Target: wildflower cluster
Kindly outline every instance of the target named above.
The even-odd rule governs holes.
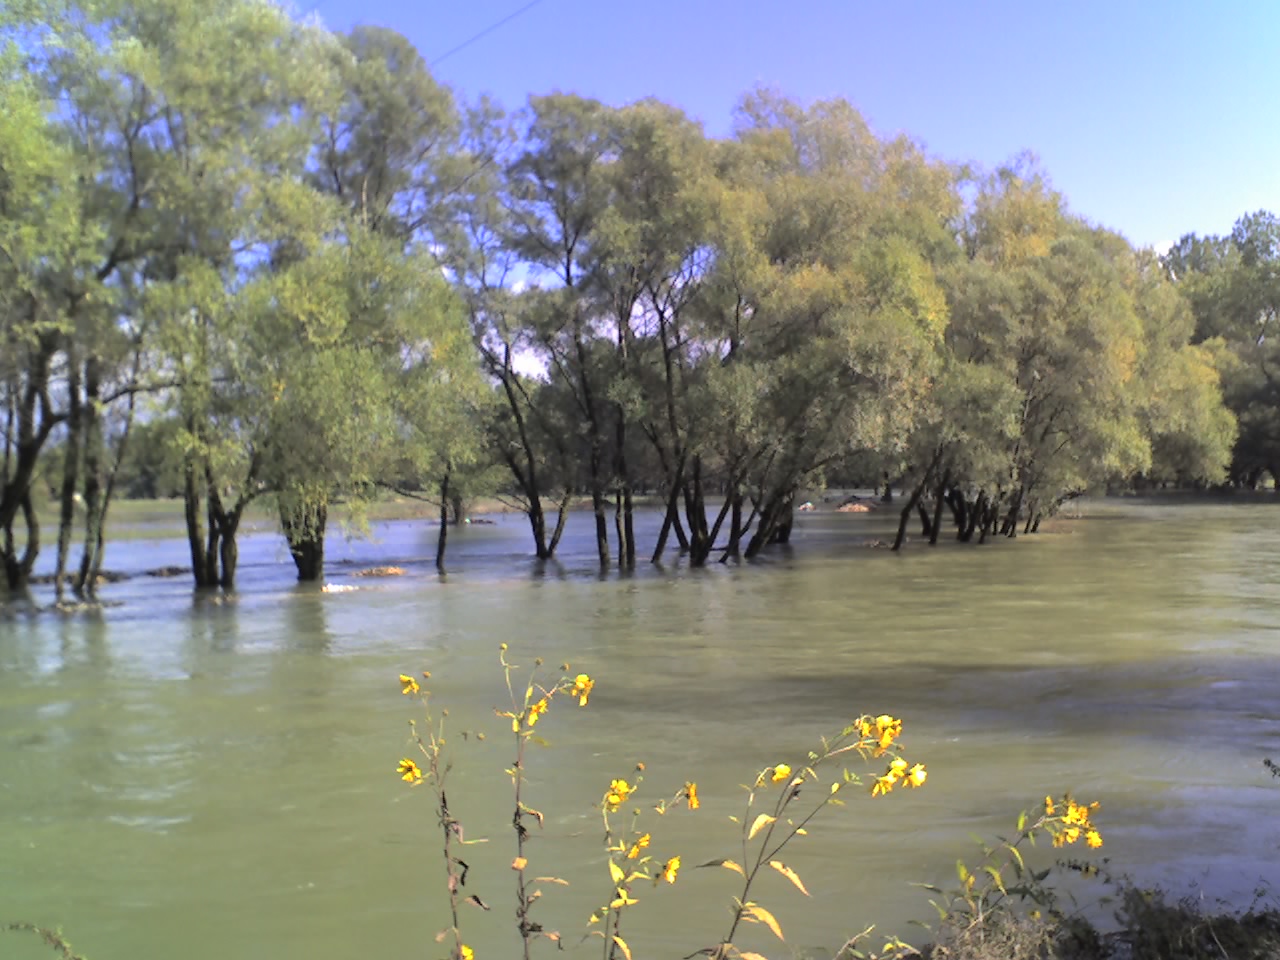
[[[1088,847],[1097,849],[1103,846],[1102,836],[1091,821],[1091,812],[1098,809],[1099,805],[1096,801],[1086,806],[1078,804],[1068,795],[1057,802],[1050,796],[1045,797],[1045,807],[1044,826],[1053,836],[1053,846],[1058,847],[1077,843],[1083,836]]]
[[[591,933],[602,938],[605,960],[619,954],[626,960],[630,960],[631,950],[621,933],[623,912],[639,903],[636,883],[649,880],[655,885],[676,883],[682,864],[681,856],[655,857],[650,851],[653,841],[652,833],[640,827],[641,810],[633,811],[629,825],[624,829],[616,824],[613,817],[638,791],[643,781],[644,763],[636,764],[631,781],[615,777],[604,792],[600,804],[610,878],[609,896],[605,903],[594,911],[588,921],[588,926],[601,925]],[[690,811],[700,808],[696,783],[688,782],[673,797],[659,801],[653,808],[660,816],[684,803]]]
[[[425,768],[411,757],[401,758],[395,771],[403,781],[415,787],[426,785],[434,794],[439,824],[443,835],[443,855],[452,926],[437,934],[437,942],[452,940],[451,960],[474,960],[474,950],[462,940],[459,919],[459,909],[463,899],[460,889],[465,882],[467,866],[457,855],[456,848],[466,844],[461,823],[452,815],[448,802],[445,787],[452,765],[447,761],[445,729],[448,711],[442,711],[438,717],[431,712],[429,691],[425,690],[417,677],[407,674],[399,674],[402,695],[419,695],[426,712],[425,722],[420,728],[416,721],[410,721],[411,738],[423,759]],[[431,679],[431,673],[424,671],[420,675],[423,682]],[[477,897],[467,897],[466,901],[479,902]]]
[[[512,821],[516,834],[516,854],[511,865],[517,876],[517,922],[524,946],[524,956],[528,958],[530,941],[540,936],[557,942],[560,936],[530,919],[530,908],[540,895],[526,879],[525,845],[530,831],[526,824],[531,818],[541,825],[542,814],[523,803],[522,794],[525,749],[539,720],[546,716],[555,697],[562,695],[577,700],[580,707],[587,706],[595,681],[587,674],[568,675],[568,665],[563,665],[561,678],[547,686],[538,682],[537,675],[543,661],[537,660],[525,683],[523,696],[517,696],[512,674],[517,668],[506,660],[507,645],[502,644],[500,656],[512,709],[495,711],[500,717],[509,718],[516,743],[516,760],[506,772],[512,778],[515,806]],[[451,765],[444,759],[446,710],[437,719],[430,714],[429,695],[416,676],[401,673],[399,679],[402,694],[420,696],[428,711],[425,735],[411,721],[412,739],[425,759],[423,766],[409,756],[401,759],[395,770],[403,781],[413,786],[429,784],[436,794],[437,809],[444,834],[444,857],[452,920],[452,926],[437,936],[438,941],[452,939],[451,960],[474,960],[474,950],[462,941],[459,925],[459,904],[464,902],[460,890],[466,880],[467,866],[454,852],[455,846],[464,844],[462,826],[450,813],[444,787]],[[623,781],[617,781],[619,802],[625,802],[631,788]],[[465,897],[465,901],[488,910],[478,896]],[[423,682],[432,678],[428,671],[421,674]],[[551,876],[537,879],[561,883]]]
[[[972,871],[962,860],[956,864],[960,885],[945,901],[930,900],[944,924],[966,929],[1001,908],[1007,908],[1011,899],[1032,905],[1027,915],[1038,920],[1045,912],[1060,920],[1063,915],[1057,905],[1057,896],[1046,880],[1052,869],[1031,870],[1024,859],[1023,846],[1035,846],[1037,835],[1048,834],[1054,847],[1063,847],[1084,840],[1088,847],[1095,849],[1103,846],[1103,837],[1091,819],[1099,803],[1080,804],[1067,793],[1061,799],[1045,796],[1043,808],[1034,814],[1024,811],[1019,817],[1013,839],[999,837],[997,846],[982,844],[983,858]],[[1074,864],[1063,864],[1088,875],[1098,872],[1095,868]],[[939,895],[944,892],[935,886],[921,885]]]
[[[923,764],[911,764],[897,753],[904,724],[901,720],[886,714],[860,716],[831,739],[823,738],[819,750],[809,752],[803,764],[776,763],[761,770],[748,790],[745,815],[729,818],[740,827],[744,862],[727,859],[715,860],[698,866],[724,868],[741,876],[742,889],[733,899],[732,921],[727,932],[716,945],[706,947],[700,952],[719,958],[748,958],[759,955],[741,951],[734,942],[742,924],[761,925],[781,941],[784,933],[774,914],[752,897],[759,876],[771,872],[780,875],[808,897],[809,893],[799,875],[780,858],[783,849],[796,838],[806,836],[808,823],[826,806],[844,804],[838,795],[848,786],[861,784],[860,777],[843,767],[806,813],[790,815],[804,788],[821,781],[819,768],[854,752],[865,761],[891,756],[885,773],[875,779],[870,791],[873,798],[890,792],[899,782],[911,787],[923,786],[928,776]]]

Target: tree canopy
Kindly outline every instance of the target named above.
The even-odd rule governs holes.
[[[665,512],[660,538],[642,552],[658,562],[672,543],[695,564],[752,556],[789,536],[797,495],[829,478],[905,484],[902,531],[914,512],[935,543],[945,514],[963,541],[1031,529],[1067,499],[1108,485],[1152,482],[1207,485],[1278,466],[1274,330],[1280,298],[1280,227],[1269,213],[1247,216],[1227,238],[1185,238],[1162,260],[1072,213],[1030,156],[986,172],[941,161],[908,137],[879,137],[845,99],[803,104],[763,88],[741,98],[731,135],[715,139],[675,106],[649,100],[618,107],[566,92],[534,97],[512,114],[484,99],[468,104],[439,82],[404,36],[367,26],[339,36],[263,0],[52,0],[9,7],[0,19],[0,381],[4,444],[0,491],[0,558],[11,589],[27,582],[40,547],[42,489],[59,503],[58,586],[92,594],[117,475],[127,491],[177,490],[183,498],[195,584],[234,586],[239,523],[251,502],[270,502],[303,579],[320,578],[328,507],[392,489],[446,501],[491,489],[514,496],[528,516],[535,556],[554,557],[574,497],[589,497],[601,568],[637,564],[634,512],[639,494],[652,494]],[[68,567],[76,502],[86,504],[79,572]]]

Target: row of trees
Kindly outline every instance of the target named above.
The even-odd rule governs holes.
[[[58,494],[57,585],[91,595],[102,560],[104,518],[133,434],[160,441],[183,497],[196,585],[234,585],[238,525],[251,502],[271,501],[303,580],[321,576],[328,507],[393,488],[449,500],[495,487],[520,498],[539,559],[555,555],[572,497],[589,494],[601,567],[636,565],[635,494],[658,491],[666,513],[651,559],[678,545],[692,564],[752,555],[789,534],[793,499],[805,485],[888,475],[908,488],[902,528],[915,512],[935,541],[946,516],[965,540],[1018,531],[1093,485],[1136,477],[1204,484],[1223,477],[1236,427],[1221,399],[1215,345],[1200,341],[1187,299],[1155,256],[1073,216],[1027,158],[988,175],[936,161],[907,138],[879,139],[843,100],[804,106],[763,90],[742,99],[732,137],[712,138],[676,108],[650,100],[618,109],[570,94],[535,97],[513,116],[487,101],[460,105],[401,35],[367,27],[339,37],[258,0],[32,0],[0,11],[7,42],[0,63],[0,414],[3,418],[0,557],[10,589],[25,584],[41,544],[36,491],[43,476]],[[69,565],[78,500],[85,504],[80,564]]]
[[[1261,211],[1241,217],[1228,236],[1185,235],[1163,259],[1168,275],[1192,306],[1196,324],[1192,339],[1213,355],[1228,406],[1238,419],[1239,430],[1229,470],[1232,483],[1255,488],[1266,474],[1280,487],[1280,218],[1269,212]]]

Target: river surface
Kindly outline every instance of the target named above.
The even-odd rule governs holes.
[[[419,522],[379,524],[371,541],[331,539],[328,582],[360,589],[326,593],[296,585],[280,538],[263,531],[242,541],[241,589],[225,603],[194,597],[187,581],[137,577],[103,591],[116,605],[97,616],[11,615],[0,620],[0,918],[57,926],[92,960],[444,957],[431,937],[447,924],[437,828],[430,795],[394,775],[417,704],[399,693],[398,673],[430,670],[436,704],[449,707],[451,730],[486,731],[484,742],[455,736],[451,804],[467,830],[468,888],[494,908],[463,913],[465,938],[480,960],[514,957],[508,729],[492,712],[506,697],[496,652],[506,642],[516,663],[567,661],[598,680],[588,708],[558,701],[538,728],[548,743],[530,752],[528,802],[547,816],[530,849],[531,869],[570,881],[547,887],[534,915],[577,955],[598,956],[599,940],[580,942],[589,912],[610,893],[595,805],[610,779],[647,764],[640,801],[653,801],[696,779],[704,807],[645,817],[656,856],[681,854],[685,868],[674,887],[642,888],[624,929],[639,956],[686,956],[724,934],[735,875],[691,865],[739,853],[731,815],[742,813],[743,784],[764,766],[800,758],[817,739],[863,711],[903,716],[908,757],[928,764],[927,787],[827,810],[785,856],[813,897],[770,874],[755,895],[783,924],[785,948],[756,926],[739,939],[744,950],[819,955],[870,923],[919,943],[932,910],[913,882],[949,883],[979,834],[1010,830],[1018,811],[1064,789],[1103,803],[1098,818],[1114,868],[1142,880],[1247,905],[1259,884],[1280,881],[1280,790],[1260,762],[1280,749],[1280,505],[1094,501],[1055,532],[981,547],[912,544],[900,557],[865,545],[891,528],[888,515],[801,514],[792,546],[751,565],[597,577],[588,515],[572,517],[561,562],[539,570],[521,517],[457,531],[445,582],[431,570],[435,529]],[[111,543],[106,566],[129,573],[184,560],[181,539]],[[46,947],[10,935],[0,940],[4,958],[46,957]],[[400,579],[357,579],[350,574],[372,562],[406,566]],[[639,542],[652,543],[655,517],[644,518]]]

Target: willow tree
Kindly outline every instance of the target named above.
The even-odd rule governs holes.
[[[52,117],[53,105],[31,72],[26,58],[3,37],[0,48],[0,397],[3,401],[3,456],[0,462],[0,558],[7,590],[24,589],[41,545],[34,487],[42,451],[69,411],[54,399],[54,362],[83,297],[73,297],[59,280],[75,273],[94,257],[95,228],[80,223],[74,156]],[[20,520],[22,537],[14,532]]]
[[[1239,218],[1229,236],[1213,237],[1184,236],[1162,260],[1166,273],[1190,304],[1195,322],[1194,340],[1214,358],[1228,405],[1237,419],[1239,428],[1229,474],[1236,483],[1255,487],[1264,475],[1280,476],[1280,349],[1276,332],[1280,324],[1280,217],[1263,210]]]
[[[325,526],[331,497],[339,496],[356,506],[406,463],[425,471],[447,470],[449,461],[466,462],[475,425],[468,413],[481,397],[469,335],[461,306],[427,254],[405,255],[398,241],[348,223],[341,243],[329,243],[272,277],[271,322],[261,324],[251,341],[259,361],[256,377],[270,392],[264,400],[270,412],[262,446],[264,479],[277,498],[284,530],[301,580],[316,580],[322,575]]]
[[[789,535],[793,500],[801,484],[852,450],[885,445],[913,415],[914,397],[924,386],[922,365],[946,321],[945,303],[933,280],[933,267],[915,235],[895,225],[907,212],[941,231],[949,214],[949,175],[908,144],[878,140],[855,110],[842,100],[803,107],[768,93],[757,93],[743,101],[735,143],[724,146],[712,262],[694,312],[698,319],[696,416],[704,417],[684,495],[693,562],[705,562],[727,520],[726,557],[741,551],[748,558]],[[710,467],[728,492],[713,520],[707,511],[704,473]]]

